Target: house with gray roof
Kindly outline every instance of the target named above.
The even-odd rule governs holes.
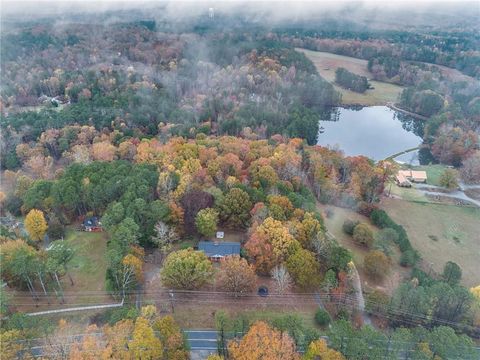
[[[227,242],[205,241],[200,241],[198,245],[198,250],[203,251],[210,260],[214,261],[218,261],[223,258],[227,256],[234,255],[240,255],[240,243],[236,242]]]

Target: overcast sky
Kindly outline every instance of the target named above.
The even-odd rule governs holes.
[[[480,0],[457,1],[439,0],[408,0],[356,1],[346,0],[324,1],[320,0],[314,1],[271,1],[267,0],[261,1],[248,0],[240,1],[150,1],[86,0],[58,0],[54,1],[48,0],[0,0],[3,19],[12,15],[29,17],[37,15],[68,14],[83,12],[101,13],[108,10],[118,10],[134,8],[143,10],[153,7],[166,6],[166,13],[173,18],[198,15],[207,11],[209,7],[213,7],[217,13],[226,12],[253,15],[268,15],[271,20],[291,20],[309,18],[330,13],[347,8],[352,11],[352,15],[361,11],[367,16],[378,11],[389,12],[395,15],[395,11],[407,10],[413,14],[428,12],[449,15],[460,12],[464,13],[470,17],[480,15]]]

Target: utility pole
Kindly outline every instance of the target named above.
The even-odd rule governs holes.
[[[172,309],[172,313],[176,312],[174,310],[174,294],[172,290],[169,290],[170,300],[171,307]]]

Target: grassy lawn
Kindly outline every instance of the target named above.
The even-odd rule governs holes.
[[[231,304],[220,305],[210,304],[202,304],[200,308],[198,304],[186,305],[177,305],[173,315],[181,327],[187,329],[208,329],[215,328],[215,313],[219,311],[223,311],[231,317],[234,318],[241,315],[245,316],[250,321],[263,320],[270,321],[283,315],[291,314],[296,315],[303,319],[306,326],[316,326],[314,318],[317,307],[312,301],[312,305],[297,307],[294,306],[290,307],[270,305],[263,307],[259,305],[248,308],[240,305],[236,305],[233,299]]]
[[[371,74],[368,70],[367,66],[368,62],[365,60],[324,52],[320,52],[297,48],[296,50],[302,52],[313,62],[321,76],[334,85],[335,89],[342,93],[342,104],[348,105],[353,104],[358,104],[367,106],[378,105],[384,105],[389,102],[396,102],[403,88],[403,87],[393,84],[371,80],[369,81],[374,89],[368,90],[362,94],[344,89],[334,84],[335,78],[335,72],[337,68],[342,67],[356,74],[370,78]]]
[[[382,280],[378,281],[374,281],[367,276],[364,270],[363,262],[365,257],[369,251],[366,247],[362,246],[356,244],[351,236],[345,233],[342,228],[344,221],[348,219],[367,223],[375,233],[380,230],[371,223],[368,218],[352,210],[333,206],[318,205],[320,211],[328,209],[333,210],[333,216],[328,218],[324,215],[325,224],[329,232],[335,237],[339,244],[346,248],[352,253],[354,262],[360,275],[364,287],[374,287],[390,293],[396,288],[401,280],[406,276],[408,271],[399,265],[400,251],[394,246],[392,246],[392,265],[390,273]]]
[[[476,208],[435,204],[423,204],[387,198],[382,201],[381,207],[386,210],[393,220],[405,227],[413,247],[419,251],[426,262],[432,266],[433,270],[440,273],[446,261],[454,261],[463,269],[462,283],[467,286],[478,285],[480,281],[478,263],[478,257],[480,253],[480,234],[479,229],[480,209]]]
[[[389,184],[386,191],[391,193],[391,195],[396,196],[402,199],[409,201],[413,201],[430,202],[430,200],[422,193],[418,191],[414,187],[408,188],[401,187],[396,184],[397,183],[392,182],[390,187],[390,185]]]
[[[113,302],[111,298],[104,293],[105,289],[105,277],[107,265],[106,258],[106,250],[107,236],[105,232],[98,233],[82,232],[68,229],[65,240],[74,249],[75,254],[69,265],[69,272],[74,282],[72,287],[68,276],[64,276],[62,280],[66,297],[66,302],[78,306],[99,303],[106,303]]]

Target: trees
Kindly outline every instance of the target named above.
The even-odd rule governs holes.
[[[480,150],[477,150],[471,155],[462,162],[462,167],[460,170],[460,174],[464,182],[468,184],[480,184]]]
[[[271,275],[275,282],[275,289],[278,293],[282,294],[285,293],[290,290],[291,286],[293,285],[293,281],[285,265],[281,264],[276,266],[275,266],[271,272]]]
[[[298,249],[300,248],[300,244],[292,236],[284,225],[279,221],[269,217],[259,226],[254,231],[245,245],[245,248],[250,256],[254,261],[255,267],[257,272],[265,274],[269,274],[274,265],[282,263],[286,259]]]
[[[367,90],[370,86],[366,77],[355,74],[340,66],[335,72],[335,82],[341,86],[345,88],[356,92],[363,93]]]
[[[214,235],[217,228],[218,218],[218,212],[211,208],[207,208],[200,210],[197,214],[195,222],[196,227],[199,232],[203,235],[208,238]]]
[[[232,293],[237,296],[250,292],[254,289],[256,282],[256,278],[253,266],[249,264],[246,260],[241,258],[238,256],[229,256],[221,260],[219,279],[219,286],[224,290]]]
[[[295,346],[293,341],[287,333],[282,333],[272,328],[264,322],[259,321],[253,324],[245,336],[239,341],[231,341],[228,347],[231,359],[234,360],[292,360],[299,359],[299,355],[295,351]]]
[[[361,224],[356,225],[353,232],[353,237],[356,242],[369,248],[373,245],[374,237],[373,238],[373,233],[371,229],[368,225],[364,223],[359,223]]]
[[[195,223],[196,217],[199,211],[206,208],[212,208],[214,201],[213,195],[209,193],[204,191],[193,190],[186,193],[183,196],[181,200],[181,204],[184,210],[184,222],[187,232],[194,232],[195,228]]]
[[[142,317],[138,317],[135,322],[132,338],[127,344],[134,359],[141,360],[150,360],[161,359],[163,354],[163,346],[160,340],[155,335],[153,328],[149,325],[148,320]]]
[[[43,240],[48,227],[46,220],[42,211],[36,209],[32,209],[27,215],[25,219],[25,227],[31,239],[37,242]]]
[[[390,263],[389,259],[382,251],[378,250],[373,250],[366,255],[364,259],[364,267],[368,274],[374,278],[380,279],[388,273],[390,267]]]
[[[455,285],[459,283],[461,279],[462,275],[462,270],[455,262],[449,261],[444,265],[443,273],[442,276],[444,280],[445,281],[451,285]]]
[[[307,250],[303,249],[298,249],[293,255],[289,256],[286,262],[286,266],[294,281],[296,285],[303,289],[307,289],[312,288],[319,285],[321,280],[320,276],[320,272],[319,265],[313,253]]]
[[[152,327],[157,333],[163,345],[164,351],[164,355],[163,359],[168,360],[189,360],[189,353],[185,346],[185,342],[184,337],[180,328],[172,316],[165,316],[155,320]]]
[[[246,227],[248,222],[250,218],[250,211],[252,207],[252,204],[249,196],[246,192],[239,188],[232,188],[225,196],[219,206],[220,212],[220,219],[228,226],[235,228],[242,228]]]
[[[160,249],[163,254],[165,254],[170,250],[173,243],[178,239],[178,235],[174,227],[171,226],[162,221],[158,221],[154,227],[155,233],[152,237],[152,242]]]
[[[329,348],[328,347],[326,342],[324,339],[320,339],[314,341],[310,343],[307,350],[301,360],[315,360],[319,359],[324,360],[345,360],[344,356],[341,353]]]
[[[34,248],[28,245],[22,240],[11,240],[0,245],[0,258],[2,265],[2,276],[8,280],[16,282],[22,285],[26,285],[30,292],[32,297],[36,298],[37,294],[34,286],[35,268],[37,257],[38,256]]]
[[[168,255],[163,265],[161,272],[161,278],[164,284],[171,287],[181,289],[195,289],[200,287],[209,280],[213,272],[212,264],[203,252],[199,251],[195,251],[191,248],[177,251]]]
[[[458,183],[457,179],[458,177],[458,173],[456,170],[452,169],[445,169],[441,175],[440,178],[440,185],[448,189],[454,189],[458,188]]]

